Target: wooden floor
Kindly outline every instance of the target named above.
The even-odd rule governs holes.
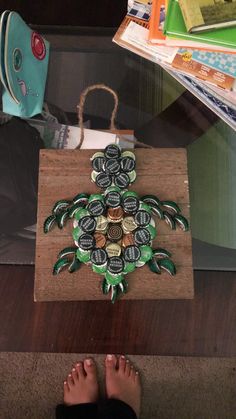
[[[121,301],[113,306],[110,302],[87,302],[33,303],[33,289],[34,267],[28,266],[13,266],[1,265],[0,273],[0,351],[35,351],[58,352],[150,354],[169,355],[216,356],[236,356],[236,273],[197,271],[195,275],[195,300],[143,301]]]

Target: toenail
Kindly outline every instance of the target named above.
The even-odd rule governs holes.
[[[140,372],[136,371],[136,375],[139,375],[139,373]]]
[[[87,359],[85,360],[86,364],[86,365],[91,366],[93,363],[91,359]]]
[[[76,371],[74,367],[72,370],[72,372],[75,372]]]
[[[70,379],[72,377],[70,373],[68,376]]]
[[[77,367],[81,367],[81,363],[77,363],[76,365]]]
[[[126,363],[129,363],[129,360],[126,360]]]
[[[124,361],[125,357],[124,354],[123,356],[122,354],[121,359],[123,359]]]
[[[67,384],[67,382],[65,380],[63,384],[66,386]]]
[[[113,359],[113,355],[109,354],[107,356],[107,360],[111,361]]]

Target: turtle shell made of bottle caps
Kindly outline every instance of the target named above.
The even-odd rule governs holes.
[[[52,213],[44,222],[44,232],[48,233],[56,225],[61,229],[72,218],[72,235],[74,242],[74,246],[68,247],[59,252],[58,259],[53,268],[54,276],[67,267],[70,273],[78,271],[82,264],[87,264],[96,274],[104,276],[101,286],[103,294],[110,293],[112,302],[128,290],[128,283],[125,276],[146,264],[153,273],[159,274],[163,271],[175,276],[176,268],[170,258],[171,254],[163,248],[153,248],[152,241],[157,236],[156,219],[162,220],[173,229],[179,227],[184,231],[188,231],[188,222],[182,214],[177,204],[172,201],[162,201],[154,195],[147,195],[139,196],[136,192],[126,189],[136,180],[136,160],[135,155],[131,150],[123,151],[117,144],[111,144],[102,152],[96,152],[91,158],[92,173],[91,179],[101,191],[90,195],[83,192],[79,193],[72,199],[62,199],[53,206]]]

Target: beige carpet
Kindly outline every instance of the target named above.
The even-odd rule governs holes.
[[[130,360],[138,367],[141,373],[143,388],[142,413],[142,419],[236,419],[236,358],[202,358],[168,357],[138,356],[129,356]],[[62,383],[73,363],[80,359],[85,355],[69,354],[23,353],[0,353],[0,419],[49,419],[54,418],[54,406],[62,400]],[[103,355],[93,355],[98,364],[100,381],[103,376]]]

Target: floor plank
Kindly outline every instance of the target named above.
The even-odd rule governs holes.
[[[33,303],[33,290],[34,268],[30,266],[14,266],[0,265],[0,351],[9,351],[77,352],[100,353],[112,352],[116,353],[170,355],[215,356],[236,356],[236,273],[226,272],[211,272],[201,271],[195,272],[195,299],[187,301],[182,300],[150,301],[121,301],[114,305],[107,301],[97,302],[67,302]]]

